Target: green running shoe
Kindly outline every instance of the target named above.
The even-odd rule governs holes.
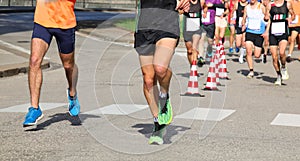
[[[160,113],[158,115],[158,123],[161,125],[167,124],[165,125],[167,125],[171,123],[173,117],[173,113],[172,108],[169,97],[168,93],[167,96],[164,98],[159,97],[159,104],[158,102]]]
[[[166,125],[159,125],[159,123],[158,122],[154,122],[154,127],[153,132],[150,138],[148,143],[151,144],[156,144],[160,145],[163,144],[163,137],[165,133],[166,129]]]

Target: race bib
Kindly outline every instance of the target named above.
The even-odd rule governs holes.
[[[234,12],[232,18],[232,19],[236,19],[237,15],[236,16],[236,12]]]
[[[222,8],[216,8],[216,16],[222,16],[223,12],[224,14],[224,9]]]
[[[200,22],[199,18],[186,18],[186,31],[196,31],[200,29]]]
[[[206,15],[206,19],[205,17],[204,19],[202,15],[202,22],[207,23],[211,22],[210,21],[210,12],[208,11]],[[203,11],[202,14],[203,16]]]
[[[281,35],[285,33],[285,29],[286,25],[285,27],[285,22],[273,22],[271,26],[271,33],[275,35]]]
[[[248,25],[248,29],[253,30],[260,30],[260,26],[261,20],[259,19],[249,19]]]
[[[239,26],[241,29],[242,25],[243,17],[239,17]]]
[[[297,15],[295,15],[295,19],[290,23],[293,24],[297,24],[299,20],[299,16]]]

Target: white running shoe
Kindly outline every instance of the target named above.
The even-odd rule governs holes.
[[[251,79],[252,78],[254,77],[254,72],[252,71],[250,71],[247,76],[247,78]]]
[[[242,52],[239,57],[239,63],[242,64],[244,63],[244,60]]]
[[[282,84],[282,79],[280,75],[279,76],[278,74],[277,79],[274,84],[277,86],[281,86]]]
[[[282,76],[282,80],[288,80],[289,79],[289,75],[287,69],[288,68],[282,68],[281,71]]]

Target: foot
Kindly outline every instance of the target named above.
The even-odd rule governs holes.
[[[240,54],[239,59],[239,63],[241,64],[245,63],[244,62],[243,54]]]
[[[278,74],[277,79],[274,84],[277,86],[281,86],[282,84],[282,79],[280,75],[279,76]]]
[[[235,51],[237,54],[240,50],[240,48],[236,47],[235,50]]]
[[[291,56],[287,56],[286,59],[286,60],[289,64],[292,60]]]
[[[159,111],[158,118],[158,122],[160,125],[167,124],[167,125],[171,123],[173,117],[173,113],[171,104],[169,99],[169,95],[167,94],[168,95],[164,98],[159,97],[159,102],[158,104],[160,112]]]
[[[160,145],[163,144],[163,136],[166,130],[166,125],[159,125],[159,123],[158,122],[154,122],[154,126],[152,134],[149,139],[149,142],[147,143],[152,144],[156,144]]]
[[[289,79],[289,75],[287,69],[288,68],[282,68],[281,71],[282,76],[282,80],[288,80]]]
[[[250,71],[247,76],[247,78],[251,78],[250,79],[254,77],[254,72],[252,71]]]
[[[233,48],[231,46],[229,49],[229,53],[232,54],[233,52]]]
[[[267,55],[265,54],[263,54],[263,63],[267,63]]]
[[[204,59],[202,59],[204,58],[200,56],[198,59],[197,65],[199,66],[197,67],[202,67],[205,63]]]
[[[37,108],[31,107],[28,109],[28,113],[26,114],[25,121],[23,123],[23,127],[26,127],[36,125],[39,120],[43,117],[42,111],[41,111],[40,107]]]
[[[69,107],[68,105],[70,115],[73,116],[77,116],[80,112],[80,106],[77,95],[76,93],[75,96],[71,97],[69,93],[69,90],[67,90],[69,103]]]

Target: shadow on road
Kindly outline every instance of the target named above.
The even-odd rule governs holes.
[[[171,138],[176,135],[177,135],[179,131],[186,131],[192,128],[180,126],[169,125],[168,127],[167,125],[167,130],[166,134],[163,139],[164,139],[164,144],[170,144],[172,143]],[[153,130],[153,124],[137,124],[131,127],[135,128],[139,128],[138,132],[139,132],[144,135],[145,135],[146,138],[150,138],[151,135]]]
[[[47,120],[40,124],[38,124],[35,128],[24,130],[27,131],[33,131],[46,130],[44,129],[52,124],[67,120],[68,121],[71,123],[71,126],[81,126],[85,119],[86,120],[88,118],[100,118],[100,116],[93,115],[87,114],[80,114],[80,118],[79,116],[70,116],[70,114],[68,113],[60,113],[53,115],[49,116],[50,119]]]

